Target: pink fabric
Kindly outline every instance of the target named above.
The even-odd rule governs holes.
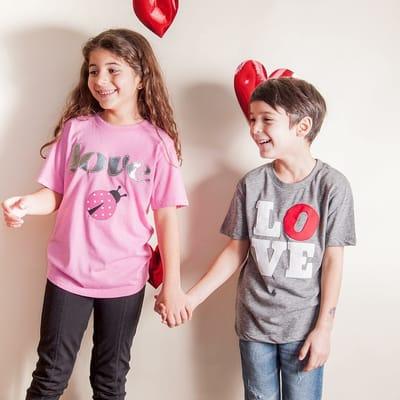
[[[38,178],[39,183],[63,195],[63,199],[59,208],[53,233],[48,246],[48,279],[56,285],[70,292],[90,297],[105,298],[124,296],[134,294],[142,289],[148,279],[148,264],[151,252],[148,242],[154,231],[147,218],[149,208],[155,209],[172,206],[184,206],[188,204],[172,139],[164,132],[156,129],[147,121],[127,126],[114,126],[105,121],[97,115],[92,117],[72,119],[66,123],[60,139],[53,145]]]

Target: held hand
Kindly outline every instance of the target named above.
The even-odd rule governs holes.
[[[192,317],[192,308],[185,293],[179,288],[165,288],[164,285],[161,291],[156,297],[156,300],[154,310],[160,314],[162,318],[162,322],[167,324],[170,328],[181,325]]]
[[[305,372],[310,371],[316,368],[323,366],[326,362],[328,358],[330,350],[330,330],[323,328],[316,328],[312,331],[311,331],[299,353],[299,360],[304,360],[308,354],[308,361],[304,369]]]
[[[161,317],[161,322],[164,323],[165,323],[166,317],[166,306],[158,300],[159,296],[160,295],[156,295],[154,296],[155,302],[154,307],[154,311],[160,315]]]
[[[5,222],[7,226],[13,228],[17,228],[21,227],[24,222],[23,217],[28,214],[29,208],[26,196],[16,196],[6,199],[2,204],[3,214]]]

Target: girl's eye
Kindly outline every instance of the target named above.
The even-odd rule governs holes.
[[[264,123],[270,123],[271,121],[271,119],[265,118],[263,119]]]
[[[95,76],[97,73],[97,71],[95,70],[91,70],[90,72],[89,70],[89,75]]]
[[[116,74],[120,72],[119,70],[112,68],[110,68],[109,71],[111,74]]]

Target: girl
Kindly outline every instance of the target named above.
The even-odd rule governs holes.
[[[84,60],[81,68],[80,81],[74,90],[57,126],[54,139],[41,148],[53,145],[37,181],[45,187],[32,194],[8,198],[2,205],[6,224],[10,227],[22,227],[24,215],[43,215],[58,210],[55,226],[48,248],[48,279],[45,292],[38,351],[39,359],[26,400],[58,399],[67,385],[92,309],[94,313],[94,329],[90,376],[94,399],[124,399],[126,375],[129,369],[130,350],[141,310],[148,273],[148,265],[152,252],[148,242],[154,231],[146,218],[150,206],[153,210],[156,230],[166,278],[158,299],[169,306],[167,321],[170,326],[178,325],[190,318],[190,311],[185,308],[184,295],[180,287],[178,230],[176,208],[188,204],[178,165],[181,159],[180,142],[159,67],[149,43],[140,34],[124,29],[114,29],[103,32],[87,42],[83,49]]]

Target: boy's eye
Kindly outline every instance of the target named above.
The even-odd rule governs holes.
[[[111,74],[115,74],[120,72],[118,69],[110,68],[109,71]]]

